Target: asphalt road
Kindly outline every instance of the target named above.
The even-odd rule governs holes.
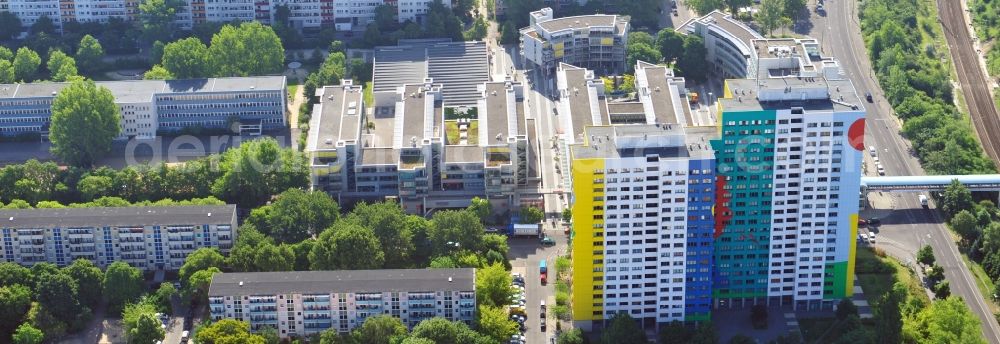
[[[546,247],[540,246],[538,238],[513,238],[509,240],[511,264],[514,268],[521,267],[525,269],[525,291],[527,320],[525,324],[526,330],[525,335],[527,343],[536,344],[548,343],[550,337],[555,335],[555,321],[551,312],[547,312],[548,317],[546,322],[547,328],[544,334],[540,329],[540,301],[544,299],[547,305],[554,304],[555,258],[566,253],[567,249],[567,238],[561,230],[550,227],[551,222],[546,222],[545,228],[547,235],[553,238],[556,242],[555,246]],[[546,258],[549,271],[549,283],[543,286],[540,282],[539,261]]]
[[[857,2],[848,0],[827,0],[825,4],[827,11],[824,16],[813,12],[810,25],[806,25],[800,33],[820,38],[825,54],[836,57],[847,76],[852,80],[857,92],[863,97],[864,92],[872,92],[874,102],[864,104],[867,111],[866,146],[875,146],[888,175],[926,175],[917,159],[910,154],[910,143],[900,135],[900,126],[874,77],[860,31],[857,10]],[[884,218],[881,227],[875,230],[879,237],[888,238],[875,246],[895,246],[887,252],[899,254],[901,246],[909,249],[909,253],[914,255],[921,245],[930,244],[934,250],[937,260],[945,269],[945,277],[950,283],[952,294],[962,297],[980,319],[984,335],[990,343],[1000,344],[1000,328],[962,259],[951,234],[936,211],[922,210],[915,193],[906,193],[893,196],[894,211]],[[906,261],[914,261],[912,257],[897,257]],[[815,8],[814,2],[810,1],[809,9]]]

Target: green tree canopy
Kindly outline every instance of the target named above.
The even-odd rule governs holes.
[[[428,339],[438,344],[451,344],[478,343],[477,341],[482,340],[481,335],[472,330],[464,322],[453,322],[441,317],[435,317],[420,322],[414,327],[411,333],[411,337]]]
[[[0,12],[0,41],[5,41],[15,37],[23,30],[22,22],[17,15],[9,11]]]
[[[496,307],[501,307],[508,304],[514,292],[512,286],[512,275],[505,269],[503,265],[498,263],[477,270],[476,277],[476,287],[477,299],[480,305]]]
[[[59,50],[55,50],[49,53],[49,59],[47,64],[47,68],[50,72],[52,82],[53,81],[60,82],[64,82],[77,76],[77,69],[75,60]]]
[[[28,82],[32,81],[41,63],[41,58],[36,52],[26,47],[22,47],[18,49],[12,62],[14,70],[15,79],[22,82]]]
[[[281,148],[276,140],[268,137],[242,142],[238,148],[230,149],[223,153],[218,166],[223,175],[212,184],[212,193],[221,199],[247,207],[259,206],[269,200],[271,196],[292,188],[306,187],[309,182],[309,172],[305,156],[300,152],[290,149]]]
[[[605,344],[644,344],[648,342],[644,332],[638,325],[634,319],[626,313],[618,313],[612,318],[608,327],[603,334],[601,342]]]
[[[0,286],[10,286],[15,284],[19,284],[30,287],[35,285],[31,270],[16,263],[8,262],[0,262]]]
[[[96,308],[102,300],[103,294],[103,288],[99,287],[104,285],[104,272],[91,261],[83,258],[74,260],[72,264],[62,270],[75,281],[78,286],[82,286],[79,290],[79,296],[80,302],[92,309]]]
[[[358,203],[348,216],[347,220],[361,226],[372,229],[380,244],[382,251],[385,255],[385,268],[404,268],[412,265],[411,256],[414,250],[414,240],[412,231],[407,222],[407,215],[399,204],[394,202],[382,202],[378,203]]]
[[[676,66],[679,70],[681,75],[691,79],[702,80],[708,75],[708,63],[706,62],[707,54],[707,49],[705,48],[703,39],[699,36],[695,35],[689,35],[684,38],[683,49],[683,54],[677,59]]]
[[[32,292],[28,287],[20,284],[4,284],[0,289],[0,338],[9,338],[30,308]]]
[[[116,312],[121,310],[128,303],[133,302],[139,299],[143,292],[143,281],[141,271],[137,268],[131,266],[127,263],[122,261],[116,261],[109,266],[105,274],[104,283],[104,293],[108,301],[108,305],[109,309]]]
[[[168,80],[175,79],[174,77],[167,69],[160,65],[154,65],[150,70],[144,73],[143,79],[148,80]]]
[[[534,224],[542,222],[544,218],[544,214],[542,210],[536,207],[530,206],[522,206],[519,213],[520,217],[520,223],[525,224]]]
[[[471,200],[471,204],[467,208],[467,210],[477,215],[481,222],[485,224],[489,221],[489,218],[492,214],[492,206],[488,199],[478,197],[474,197]]]
[[[904,324],[904,334],[907,342],[934,343],[986,343],[981,334],[979,319],[974,315],[959,297],[950,297],[943,300],[936,301],[916,314],[913,320]]]
[[[266,344],[264,337],[250,333],[250,327],[249,323],[232,319],[224,319],[202,327],[194,336],[195,342],[207,344],[226,344],[230,343],[253,344]]]
[[[127,332],[127,335],[130,343],[141,344],[154,344],[164,339],[165,333],[164,329],[161,326],[161,321],[153,314],[145,313],[138,316],[136,327]]]
[[[935,263],[935,259],[932,247],[929,245],[924,245],[918,250],[917,255],[917,261],[922,264],[927,265],[932,265]]]
[[[56,272],[38,276],[38,284],[35,291],[37,300],[42,308],[55,318],[64,323],[69,323],[74,321],[78,315],[82,314],[84,308],[79,301],[78,287],[73,279],[62,273]]]
[[[972,210],[974,207],[974,202],[970,191],[957,180],[953,180],[946,188],[942,195],[942,211],[950,218],[954,215],[963,210]]]
[[[228,25],[224,26],[212,39],[209,54],[213,60],[214,76],[239,76],[262,75],[279,73],[284,70],[284,49],[280,40],[272,28],[263,25],[258,22],[247,22],[235,27]]]
[[[176,12],[184,6],[184,2],[173,0],[144,0],[139,4],[140,16],[140,21],[142,29],[142,33],[146,40],[150,42],[155,41],[168,41],[173,33]]]
[[[407,329],[400,319],[389,315],[377,315],[365,319],[364,323],[352,332],[353,339],[358,343],[375,344],[388,344],[393,343],[392,339],[401,338],[407,334]]]
[[[197,38],[190,37],[166,44],[163,48],[162,66],[171,76],[179,79],[198,78],[208,77],[212,74],[212,66],[209,56],[209,48]],[[164,1],[162,0],[147,0],[150,1]]]
[[[43,342],[44,338],[44,333],[40,330],[27,323],[25,323],[18,326],[13,336],[13,344],[39,344]]]
[[[87,34],[82,37],[78,46],[75,57],[79,67],[83,72],[92,73],[98,71],[102,65],[101,58],[105,55],[103,47],[98,40],[91,35]]]
[[[13,83],[16,81],[15,77],[14,68],[13,64],[9,60],[0,59],[0,83]],[[2,13],[8,13],[7,11]]]
[[[583,331],[578,328],[573,328],[573,329],[560,333],[557,339],[557,344],[583,344],[585,343]]]
[[[247,221],[279,242],[290,243],[295,243],[318,234],[328,227],[338,218],[339,206],[327,193],[320,191],[304,191],[300,189],[290,189],[279,194],[273,204],[264,206],[253,210],[250,217]]]
[[[312,268],[316,270],[331,270],[340,269],[344,270],[377,269],[383,266],[385,257],[375,233],[370,229],[345,221],[339,221],[333,226],[322,233],[314,246],[309,256]]]
[[[70,164],[78,166],[91,166],[110,151],[112,141],[120,132],[120,109],[114,102],[114,97],[108,89],[97,85],[92,81],[75,81],[59,92],[53,100],[50,130],[51,149],[53,154]]]
[[[968,210],[962,210],[953,216],[949,223],[954,231],[961,236],[962,239],[967,242],[972,242],[979,238],[981,231],[977,218],[971,214]]]
[[[460,211],[446,210],[437,212],[432,216],[431,225],[428,229],[428,235],[435,255],[447,255],[456,249],[455,244],[457,243],[460,249],[478,249],[482,243],[482,238],[485,233],[485,229],[475,214],[464,210]]]
[[[178,274],[182,283],[186,282],[190,277],[190,276],[199,271],[207,269],[211,267],[220,268],[224,266],[225,262],[225,258],[221,255],[217,249],[213,248],[200,248],[188,255]]]
[[[503,342],[510,339],[511,336],[518,333],[518,324],[509,318],[508,313],[500,306],[493,306],[479,305],[478,332],[498,342]]]

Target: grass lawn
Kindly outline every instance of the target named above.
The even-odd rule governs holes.
[[[993,313],[997,313],[1000,309],[995,302],[989,301],[993,299],[994,283],[988,276],[981,265],[970,260],[967,255],[963,254],[962,255],[963,260],[975,278],[977,286],[983,296],[987,301],[987,303]]]
[[[287,92],[289,99],[294,99],[294,97],[297,92],[299,85],[290,83],[287,86]]]
[[[445,121],[446,140],[446,144],[451,145],[457,145],[460,141],[459,136],[460,132],[456,121]],[[478,142],[478,120],[474,120],[469,123],[467,131],[467,140],[469,144],[474,144]]]
[[[366,82],[363,88],[363,95],[364,99],[363,100],[366,106],[373,106],[374,104],[374,99],[372,87],[372,82],[368,81],[370,82]]]
[[[856,256],[856,273],[860,284],[864,290],[864,294],[870,304],[874,304],[887,292],[891,289],[894,283],[900,281],[907,285],[910,296],[919,298],[926,302],[930,302],[921,282],[914,273],[895,259],[887,256],[883,257],[875,254],[872,249],[859,247]]]

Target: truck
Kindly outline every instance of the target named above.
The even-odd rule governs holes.
[[[541,232],[541,224],[522,224],[512,223],[508,228],[508,234],[511,236],[531,236],[538,237]]]
[[[929,206],[928,201],[928,197],[925,195],[921,194],[918,196],[920,204],[923,208],[928,208]]]
[[[544,285],[547,283],[547,271],[546,260],[542,259],[539,264],[540,280],[541,284]]]

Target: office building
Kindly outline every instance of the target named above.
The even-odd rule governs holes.
[[[479,85],[490,80],[489,61],[486,44],[484,41],[453,42],[449,39],[419,39],[415,40],[400,40],[397,45],[376,47],[374,53],[373,76],[373,88],[374,104],[368,104],[376,109],[394,107],[398,99],[398,87],[410,84],[420,84],[429,79],[440,85],[443,105],[449,107],[476,107],[481,95]]]
[[[703,40],[707,53],[706,62],[711,63],[715,73],[724,78],[736,78],[741,79],[754,77],[757,56],[753,49],[753,40],[763,39],[764,37],[738,20],[733,19],[731,15],[716,10],[700,18],[692,18],[678,29],[679,33],[699,35]]]
[[[595,78],[592,71],[565,64],[560,65],[557,72],[559,96],[557,107],[562,127],[567,129],[560,139],[567,142],[571,164],[573,196],[574,264],[573,317],[578,327],[598,327],[619,312],[625,312],[653,329],[658,322],[708,320],[711,306],[711,275],[715,161],[709,142],[718,136],[716,129],[704,115],[693,113],[686,102],[684,80],[674,76],[669,68],[638,61],[636,67],[636,99],[610,101],[601,79]],[[693,125],[706,121],[706,126]]]
[[[752,41],[757,64],[754,78],[726,80],[724,98],[719,100],[721,139],[711,142],[717,154],[720,196],[716,198],[716,266],[713,284],[716,307],[747,306],[760,303],[790,305],[798,309],[829,309],[840,299],[851,296],[853,291],[855,243],[859,205],[857,197],[860,186],[865,110],[850,81],[843,75],[837,60],[821,56],[819,43],[813,39],[771,39]]]
[[[282,338],[309,336],[329,329],[344,334],[361,325],[368,317],[385,314],[398,318],[410,329],[422,320],[439,317],[472,325],[476,315],[475,270],[471,268],[453,269],[402,269],[280,272],[222,273],[214,275],[208,295],[211,320],[235,319],[249,322],[252,331],[259,331],[264,328],[274,328]]]
[[[171,133],[193,128],[257,135],[265,131],[278,130],[286,127],[285,111],[287,99],[284,76],[266,76],[261,77],[223,78],[179,80],[101,81],[96,85],[110,89],[121,111],[121,132],[119,139],[137,138],[142,139],[154,138],[160,133]],[[46,136],[48,132],[52,102],[59,91],[70,83],[39,82],[19,84],[0,84],[0,136],[37,135]]]
[[[612,15],[590,15],[554,18],[552,9],[547,7],[530,13],[530,26],[520,29],[520,50],[524,61],[532,63],[548,72],[554,71],[560,63],[564,63],[599,71],[604,75],[625,70],[625,49],[630,28],[627,17]]]
[[[235,241],[237,223],[235,205],[218,206],[168,206],[68,208],[50,209],[0,210],[0,258],[4,261],[29,266],[42,262],[65,266],[77,259],[91,260],[98,266],[105,267],[116,261],[123,261],[144,271],[161,270],[178,270],[192,251],[204,247],[216,248],[227,254]]]
[[[529,134],[523,108],[523,85],[509,80],[483,83],[477,86],[479,95],[473,107],[449,107],[445,105],[443,87],[432,78],[421,83],[400,85],[396,90],[395,103],[391,106],[374,107],[375,114],[366,113],[361,88],[344,79],[341,85],[324,87],[316,91],[320,102],[314,106],[306,150],[311,162],[312,188],[328,192],[343,203],[397,199],[409,213],[423,214],[432,209],[466,207],[473,197],[488,198],[500,212],[519,206],[518,187],[537,180],[533,148],[534,136]]]

